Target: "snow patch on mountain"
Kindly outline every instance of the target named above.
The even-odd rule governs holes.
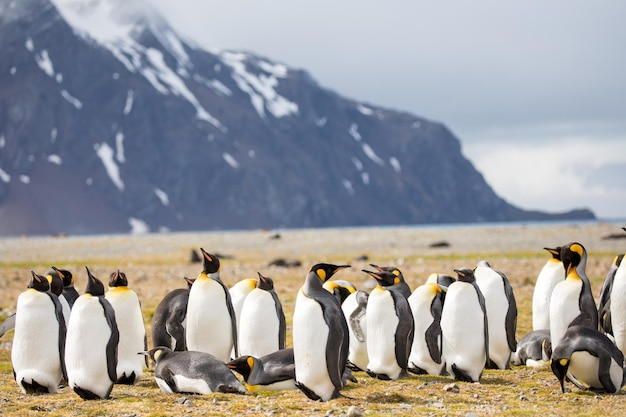
[[[114,156],[114,150],[106,143],[105,142],[98,144],[94,144],[94,148],[97,154],[104,166],[107,174],[113,183],[120,191],[124,191],[125,185],[121,178],[119,168],[115,161]]]

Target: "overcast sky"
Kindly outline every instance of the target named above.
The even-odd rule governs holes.
[[[349,98],[403,111],[444,123],[460,139],[463,151],[499,195],[518,207],[556,212],[587,206],[600,217],[626,218],[626,0],[530,0],[415,1],[322,0],[303,2],[288,0],[244,1],[150,0],[179,32],[206,47],[249,51],[309,72],[321,85]]]

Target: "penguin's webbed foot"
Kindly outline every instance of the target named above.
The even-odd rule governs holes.
[[[451,369],[452,367],[453,375],[454,379],[465,382],[471,382],[469,383],[477,382],[463,370],[457,367],[456,364],[452,364]]]

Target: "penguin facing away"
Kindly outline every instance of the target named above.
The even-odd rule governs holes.
[[[598,313],[591,289],[590,283],[585,271],[587,258],[586,250],[580,243],[574,242],[563,246],[561,250],[561,257],[566,273],[566,279],[558,283],[554,288],[550,302],[550,331],[553,350],[557,348],[561,338],[569,326],[579,324],[588,326],[594,329],[598,329]]]
[[[157,384],[164,393],[169,394],[179,393],[204,394],[216,392],[240,394],[246,394],[246,389],[223,362],[212,355],[204,352],[192,351],[172,351],[169,347],[159,346],[150,350],[139,353],[150,357],[155,363],[154,377]]]
[[[407,376],[408,359],[413,341],[414,324],[413,317],[407,299],[400,290],[393,291],[388,288],[397,285],[397,275],[390,270],[381,269],[380,272],[363,271],[376,279],[379,285],[372,290],[368,299],[366,312],[367,318],[367,348],[369,360],[366,372],[373,377],[385,380],[394,380],[400,377]]]
[[[518,343],[517,349],[513,354],[510,362],[514,365],[523,365],[536,368],[546,368],[551,364],[549,363],[552,352],[549,329],[542,329],[532,331],[522,337]]]
[[[234,354],[238,356],[236,318],[229,291],[220,278],[220,262],[218,257],[207,252],[201,247],[201,252],[203,256],[203,270],[193,284],[190,290],[187,309],[186,343],[189,350],[210,353],[224,362],[228,362],[234,348]]]
[[[354,370],[366,371],[369,360],[367,349],[367,318],[366,311],[369,295],[368,293],[362,290],[358,290],[348,296],[342,304],[341,307],[347,322],[349,333],[349,344],[348,367]]]
[[[338,299],[341,305],[349,295],[356,292],[356,288],[353,284],[346,280],[328,280],[323,284],[323,288],[335,295]]]
[[[408,371],[417,374],[442,375],[445,364],[442,359],[441,351],[442,347],[441,318],[444,302],[445,289],[435,282],[426,283],[416,288],[408,299],[409,306],[413,315],[415,328],[413,342],[408,361]]]
[[[73,274],[69,271],[65,269],[61,269],[51,266],[52,270],[60,277],[63,282],[63,295],[71,308],[79,295],[74,285],[74,278]],[[52,274],[49,271],[48,274]]]
[[[613,335],[613,332],[611,318],[611,295],[616,274],[621,264],[625,254],[620,254],[615,257],[603,283],[599,299],[598,305],[599,327],[604,333]],[[624,286],[623,288],[619,291],[624,291]]]
[[[295,380],[295,369],[293,349],[289,348],[276,351],[258,358],[250,355],[244,355],[229,362],[227,365],[230,369],[241,374],[244,380],[244,384],[249,391],[253,393],[266,390],[285,390],[296,389]]]
[[[550,253],[550,257],[540,271],[537,277],[534,288],[532,302],[532,326],[533,330],[546,329],[550,329],[550,299],[554,288],[557,284],[565,279],[565,272],[560,255],[561,247],[550,248],[546,247],[544,249]]]
[[[178,288],[171,291],[160,301],[155,310],[152,320],[152,346],[165,346],[176,351],[182,351],[187,350],[185,340],[185,329],[188,299],[191,286],[195,280],[185,277],[187,288]]]
[[[626,381],[626,375],[624,367],[624,355],[611,341],[607,336],[592,328],[581,325],[573,325],[567,329],[561,340],[552,353],[551,368],[560,383],[562,392],[565,392],[565,380],[566,376],[577,386],[582,389],[588,389],[598,392],[616,393],[620,391]]]
[[[247,278],[239,281],[229,288],[229,292],[231,297],[231,301],[236,317],[237,330],[239,328],[239,323],[241,311],[245,299],[249,294],[252,291],[257,287],[257,280],[252,278]]]
[[[511,354],[517,350],[516,332],[517,328],[517,306],[512,286],[505,274],[492,268],[487,261],[482,260],[477,263],[474,273],[476,283],[484,297],[489,329],[489,361],[488,366],[499,369],[509,369]]]
[[[18,296],[16,312],[15,331],[11,353],[11,360],[13,368],[14,377],[22,392],[28,394],[56,393],[60,381],[67,378],[64,355],[66,328],[61,305],[57,297],[49,291],[49,283],[46,278],[31,271],[32,277],[27,289]]]
[[[245,299],[242,307],[238,335],[239,348],[241,355],[247,355],[259,357],[285,348],[286,323],[282,305],[274,288],[273,280],[258,272],[258,279],[257,288],[250,292]]]
[[[338,301],[334,296],[322,287],[323,283],[340,270],[351,266],[319,263],[311,267],[297,296],[293,316],[293,339],[294,359],[296,375],[296,385],[309,399],[325,401],[340,397],[340,390],[343,386],[342,376],[346,366],[349,346],[349,335],[346,321]]]
[[[373,264],[369,265],[374,268],[379,272],[390,272],[395,276],[394,281],[392,285],[387,285],[387,289],[393,291],[397,291],[401,294],[407,299],[412,293],[410,288],[406,282],[404,277],[401,271],[397,267],[391,266],[383,266],[383,267]]]
[[[451,284],[448,288],[441,316],[442,346],[442,353],[448,373],[455,379],[467,382],[479,382],[489,357],[489,331],[485,300],[475,281],[473,270],[468,268],[454,269],[457,274],[457,281]]]
[[[67,330],[65,357],[68,377],[68,384],[83,400],[104,399],[109,398],[113,385],[117,379],[117,352],[119,341],[119,333],[114,309],[105,297],[104,285],[86,267],[88,278],[86,292],[75,301]]]
[[[116,384],[134,385],[142,376],[145,359],[136,353],[147,349],[147,341],[140,301],[136,293],[128,287],[128,281],[125,273],[118,270],[110,275],[109,282],[109,289],[104,296],[114,309],[119,333],[118,355],[116,372],[117,376]]]

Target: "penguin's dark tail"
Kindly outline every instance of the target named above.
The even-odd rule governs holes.
[[[475,382],[466,372],[456,366],[456,364],[452,364],[451,368],[452,368],[454,379],[465,382]]]
[[[116,384],[129,385],[134,385],[136,382],[136,375],[134,371],[129,375],[125,375],[127,374],[125,372],[121,377],[117,379]]]
[[[83,389],[77,386],[76,385],[73,389],[77,395],[78,394],[83,400],[97,400],[102,399],[100,396],[86,389]]]

